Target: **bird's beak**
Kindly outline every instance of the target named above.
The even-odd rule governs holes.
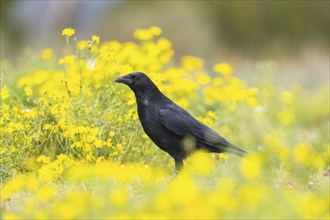
[[[126,76],[122,76],[115,79],[114,82],[126,84],[128,85],[132,83],[134,81],[128,76],[130,75],[124,75]]]

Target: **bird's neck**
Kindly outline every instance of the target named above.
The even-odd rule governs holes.
[[[145,89],[138,91],[134,91],[136,98],[138,104],[147,104],[153,101],[153,102],[159,100],[164,97],[165,97],[158,88],[154,85],[151,86],[143,88]]]

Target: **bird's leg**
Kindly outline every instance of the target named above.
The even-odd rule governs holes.
[[[183,166],[183,160],[181,159],[175,159],[175,167],[172,174],[169,179],[170,181],[174,179],[179,173]]]
[[[175,163],[175,167],[169,179],[169,181],[171,181],[178,175],[181,168],[182,168],[182,163],[181,165],[176,162]]]
[[[181,159],[175,159],[175,166],[174,173],[177,173],[178,175],[179,171],[183,168],[183,160]]]
[[[178,174],[178,173],[175,169],[174,171],[171,175],[168,180],[169,182],[173,180]]]

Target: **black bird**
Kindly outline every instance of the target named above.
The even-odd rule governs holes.
[[[126,84],[133,90],[137,102],[138,114],[140,121],[145,132],[154,143],[161,149],[169,154],[175,161],[175,168],[177,172],[183,165],[183,161],[189,154],[198,149],[204,149],[210,152],[218,153],[229,152],[242,157],[247,152],[232,144],[222,137],[216,132],[195,118],[185,110],[173,102],[160,91],[147,75],[140,72],[134,72],[127,75],[116,78],[114,82]]]

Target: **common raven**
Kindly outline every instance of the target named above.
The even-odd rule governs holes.
[[[140,121],[145,132],[154,143],[161,149],[169,154],[175,160],[175,168],[178,172],[183,165],[183,160],[192,152],[197,149],[204,149],[208,151],[217,153],[228,152],[241,156],[243,156],[247,152],[232,144],[222,137],[216,132],[195,118],[185,110],[173,102],[160,91],[148,76],[140,72],[134,72],[127,75],[116,78],[114,82],[126,84],[133,90],[137,102],[138,114]]]

